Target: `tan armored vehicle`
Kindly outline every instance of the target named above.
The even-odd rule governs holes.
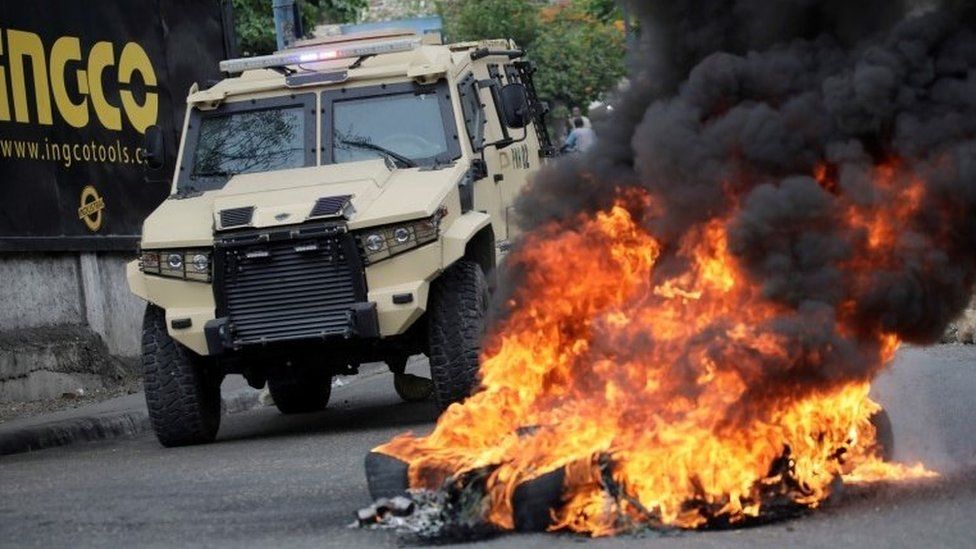
[[[382,361],[395,373],[397,391],[407,400],[427,396],[400,383],[409,356],[429,355],[434,399],[443,407],[466,396],[474,385],[491,275],[516,229],[511,222],[512,202],[551,149],[544,122],[546,108],[535,96],[531,67],[509,40],[443,45],[406,33],[388,32],[306,43],[270,56],[224,61],[221,70],[240,75],[191,93],[171,196],[144,221],[140,260],[127,266],[130,289],[149,303],[145,312],[143,354],[148,409],[159,441],[168,446],[208,442],[216,436],[220,413],[219,383],[227,373],[242,373],[256,389],[267,385],[278,408],[285,413],[312,412],[326,407],[333,375],[355,373],[361,363]],[[157,129],[149,129],[146,146],[149,162],[160,165],[165,155]]]

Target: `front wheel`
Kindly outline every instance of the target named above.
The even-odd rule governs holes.
[[[477,263],[462,259],[450,267],[432,285],[428,306],[428,335],[430,351],[430,367],[435,399],[441,410],[466,398],[476,386],[481,346],[489,300],[487,283],[483,272]]]
[[[163,309],[151,304],[146,309],[143,326],[142,356],[144,371],[144,386],[150,420],[159,442],[166,448],[213,442],[219,429],[221,401],[220,392],[221,375],[208,367],[204,360],[174,340],[168,333]]]

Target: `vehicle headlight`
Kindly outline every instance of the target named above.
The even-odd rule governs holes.
[[[404,227],[399,227],[394,230],[393,234],[395,242],[399,244],[403,244],[408,242],[410,240],[411,234],[410,230]]]
[[[163,267],[164,270],[173,271],[183,271],[184,265],[184,254],[180,252],[175,253],[167,253],[165,265]]]
[[[180,278],[205,282],[211,281],[212,277],[211,250],[162,250],[160,251],[142,251],[140,258],[140,270],[145,273],[175,278]]]
[[[425,219],[363,230],[356,233],[356,237],[364,254],[366,263],[371,264],[438,240],[440,223],[447,211],[442,208],[434,216]]]
[[[195,251],[186,253],[185,266],[186,278],[206,282],[211,281],[211,255],[209,251]]]
[[[366,250],[371,253],[381,252],[386,246],[384,235],[376,233],[369,235],[364,239]]]

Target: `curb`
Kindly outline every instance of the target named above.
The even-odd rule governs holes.
[[[143,408],[137,410],[121,411],[46,423],[22,428],[0,435],[0,456],[8,455],[85,442],[135,436],[152,430],[147,411]],[[254,390],[241,390],[226,396],[222,401],[222,411],[224,415],[239,413],[259,407],[259,392]]]

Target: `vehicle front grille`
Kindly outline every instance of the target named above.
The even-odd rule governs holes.
[[[350,312],[354,304],[365,300],[365,286],[361,265],[352,236],[334,227],[319,226],[234,236],[223,240],[217,247],[215,290],[219,312],[227,317],[230,341],[235,346],[332,337],[350,335]]]

